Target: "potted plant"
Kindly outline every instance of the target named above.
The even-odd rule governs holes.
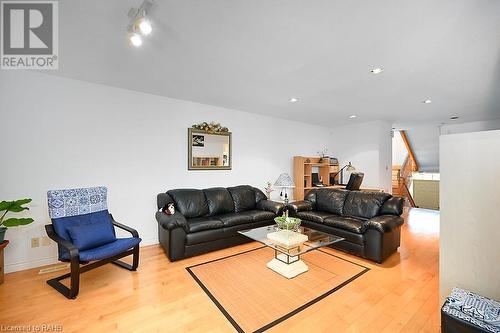
[[[25,210],[29,210],[29,208],[24,206],[32,201],[32,199],[27,198],[13,201],[0,201],[0,215],[1,213],[0,222],[0,243],[4,241],[5,234],[8,227],[12,227],[29,224],[35,221],[31,218],[6,218],[7,213],[11,212],[16,213],[21,212]]]
[[[329,160],[327,159],[329,158],[327,154],[328,150],[326,147],[321,151],[318,151],[319,159],[319,163],[324,163]]]

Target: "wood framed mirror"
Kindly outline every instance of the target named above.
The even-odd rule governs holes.
[[[212,133],[192,128],[188,128],[188,170],[231,170],[232,166],[231,136],[231,132],[216,133]]]

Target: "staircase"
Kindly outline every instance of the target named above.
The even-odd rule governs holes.
[[[392,189],[393,195],[403,197],[407,200],[408,204],[412,207],[416,207],[414,200],[409,190],[412,180],[412,173],[418,171],[419,167],[407,137],[405,131],[400,131],[401,136],[408,152],[408,154],[406,158],[401,166],[395,164],[392,168]]]

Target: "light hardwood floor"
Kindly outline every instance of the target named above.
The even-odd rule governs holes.
[[[4,285],[0,285],[0,324],[6,329],[10,325],[61,325],[65,332],[235,332],[232,326],[187,272],[185,267],[260,246],[255,242],[172,263],[169,262],[159,245],[141,248],[141,259],[138,272],[130,273],[111,264],[84,274],[81,280],[80,294],[76,300],[68,300],[47,285],[45,280],[63,273],[62,271],[38,275],[38,269],[6,274]],[[382,265],[332,250],[335,254],[367,266],[371,271],[317,303],[269,330],[275,332],[438,332],[440,327],[439,316],[438,273],[439,213],[413,208],[407,216],[402,232],[402,247]]]

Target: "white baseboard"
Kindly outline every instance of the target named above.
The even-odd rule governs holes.
[[[43,258],[18,263],[6,264],[4,268],[5,273],[10,273],[30,269],[53,264],[59,263],[58,258],[56,257],[49,257]],[[145,246],[154,245],[159,243],[157,238],[150,239],[143,239],[141,243],[141,247]]]
[[[59,262],[57,258],[58,257],[47,257],[49,258],[44,258],[23,262],[10,264],[6,264],[5,267],[5,273],[9,273],[19,271],[30,269],[34,268],[48,265],[55,264]]]

